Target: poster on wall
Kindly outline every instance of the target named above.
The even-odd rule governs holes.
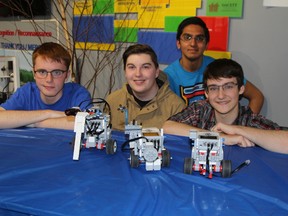
[[[286,0],[264,0],[263,3],[264,6],[269,7],[288,7],[288,1]]]
[[[59,42],[59,26],[57,20],[43,20],[35,21],[32,23],[28,20],[23,20],[19,21],[1,21],[0,32],[0,56],[5,57],[15,57],[17,64],[17,70],[19,74],[13,74],[13,76],[18,76],[20,79],[20,84],[22,85],[27,82],[33,80],[32,65],[32,53],[35,48],[44,42]],[[3,65],[10,64],[3,61]],[[0,74],[0,76],[4,76],[4,74]]]
[[[197,15],[197,9],[201,7],[202,0],[142,0],[118,0],[112,1],[98,0],[96,5],[94,0],[79,0],[75,1],[73,13],[73,35],[76,42],[75,47],[78,49],[86,49],[98,51],[115,51],[116,44],[127,43],[145,43],[150,45],[156,52],[160,64],[169,64],[179,58],[180,52],[176,46],[176,34],[179,23],[185,18]],[[202,17],[208,26],[213,39],[210,41],[208,49],[219,52],[209,52],[214,57],[223,56],[220,52],[225,52],[225,58],[227,55],[227,50],[229,26],[229,21],[228,17],[221,17]],[[242,1],[236,0],[232,1],[242,3]],[[172,44],[168,50],[167,44]]]
[[[195,16],[198,8],[201,8],[201,0],[140,0],[116,0],[112,1],[102,0],[97,0],[97,4],[95,4],[95,0],[80,0],[75,1],[73,13],[74,13],[73,26],[78,27],[73,29],[73,35],[76,42],[76,48],[81,49],[99,50],[114,51],[116,43],[134,43],[138,42],[139,31],[152,31],[156,29],[164,32],[169,29],[175,28],[175,21],[179,21],[179,14],[182,16]],[[86,31],[86,35],[82,33]]]
[[[59,40],[59,28],[57,20],[47,20],[30,22],[29,20],[23,20],[21,21],[1,21],[0,32],[0,49],[20,50],[25,51],[33,50],[39,45],[44,42],[52,41],[57,43]]]
[[[224,16],[238,18],[242,17],[243,4],[243,0],[207,0],[206,11],[206,15],[209,16]]]

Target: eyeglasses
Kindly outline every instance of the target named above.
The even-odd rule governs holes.
[[[224,92],[227,93],[231,91],[237,86],[239,85],[236,83],[230,82],[228,83],[227,83],[223,85],[211,85],[207,86],[207,92],[212,93],[210,94],[215,94],[219,92],[220,88],[221,87]]]
[[[190,42],[193,38],[195,41],[195,42],[200,43],[204,42],[206,38],[205,37],[204,35],[198,35],[194,36],[186,33],[184,33],[181,37],[182,40],[186,42]]]
[[[52,76],[52,77],[58,79],[56,78],[61,78],[65,72],[67,72],[67,70],[65,71],[66,70],[54,69],[56,70],[48,71],[43,69],[39,69],[39,70],[34,71],[36,75],[36,77],[42,79],[47,77],[49,72]]]

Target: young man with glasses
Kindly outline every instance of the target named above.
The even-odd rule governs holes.
[[[177,60],[163,70],[168,75],[170,86],[170,88],[188,104],[194,101],[206,99],[203,86],[203,73],[207,65],[215,60],[213,58],[204,55],[204,51],[207,49],[210,38],[209,31],[204,21],[198,17],[190,17],[185,19],[179,24],[176,37],[176,44],[178,49],[180,49],[182,54],[181,58]],[[260,90],[247,80],[245,80],[245,91],[242,95],[249,100],[249,105],[254,113],[260,113],[264,100],[263,95]]]
[[[67,50],[59,44],[51,42],[47,43],[44,43],[35,49],[32,56],[33,70],[35,82],[28,82],[17,90],[7,101],[0,105],[0,128],[14,128],[24,126],[45,127],[50,128],[73,129],[74,125],[74,117],[65,115],[65,110],[74,107],[79,106],[82,111],[91,103],[91,97],[89,92],[82,86],[78,84],[69,82],[66,83],[70,76],[70,72],[69,68],[71,61],[71,57]]]
[[[191,129],[199,131],[220,131],[226,145],[232,145],[237,144],[243,147],[250,147],[256,144],[269,150],[277,152],[288,153],[288,131],[281,131],[281,127],[275,123],[258,114],[254,114],[248,106],[240,106],[239,101],[239,96],[245,91],[245,87],[243,81],[244,76],[242,68],[237,62],[229,59],[217,59],[208,65],[204,73],[204,83],[205,93],[207,100],[202,100],[193,102],[185,109],[179,113],[171,117],[165,122],[163,127],[165,133],[188,136]]]

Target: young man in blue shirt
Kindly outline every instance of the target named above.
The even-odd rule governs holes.
[[[203,74],[206,66],[214,60],[213,58],[204,55],[204,51],[207,49],[210,38],[209,31],[204,21],[198,17],[188,17],[179,24],[177,32],[176,41],[177,48],[181,50],[182,55],[180,59],[177,60],[163,70],[168,76],[171,89],[186,102],[187,105],[194,101],[205,99],[205,91],[203,85]],[[244,80],[245,90],[243,96],[249,100],[249,106],[255,114],[260,112],[264,101],[264,97],[260,90],[247,80]]]
[[[91,97],[89,92],[82,86],[78,84],[69,82],[65,83],[70,76],[70,72],[69,68],[71,61],[71,57],[67,50],[59,44],[50,42],[41,45],[34,50],[32,57],[34,78],[36,82],[30,82],[21,87],[5,102],[0,105],[0,128],[14,128],[24,126],[43,127],[50,128],[73,129],[74,125],[74,117],[65,115],[65,110],[76,106],[80,106],[81,110],[85,109],[91,102]]]

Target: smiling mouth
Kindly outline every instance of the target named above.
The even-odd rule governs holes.
[[[226,101],[218,101],[217,104],[224,105],[226,105],[230,102]]]
[[[199,51],[195,49],[188,49],[187,51],[191,53],[197,53]]]
[[[54,89],[54,87],[48,86],[44,86],[45,89],[49,90]]]
[[[134,80],[135,83],[142,83],[146,80]]]

